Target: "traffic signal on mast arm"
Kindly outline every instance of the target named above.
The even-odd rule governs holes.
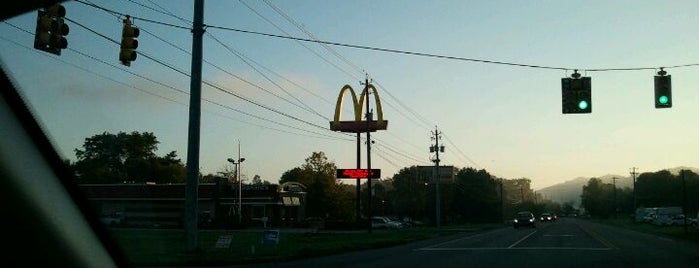
[[[64,19],[66,12],[65,8],[60,4],[56,4],[45,9],[39,9],[37,15],[37,22],[35,36],[34,47],[37,49],[48,52],[53,54],[60,55],[61,50],[67,48],[67,40],[65,37],[69,32],[69,28],[67,24],[65,24]]]
[[[666,75],[666,73],[662,68],[658,73],[658,75],[654,77],[655,83],[654,82],[655,90],[655,108],[672,108],[671,79],[671,75]]]
[[[119,59],[123,65],[130,66],[131,62],[136,60],[137,56],[136,50],[138,46],[138,42],[136,39],[140,33],[139,29],[133,26],[129,16],[128,16],[123,20],[122,41],[121,39]]]
[[[581,76],[576,69],[571,78],[562,78],[562,114],[579,113],[591,113],[592,104],[591,97],[591,77],[579,77]]]

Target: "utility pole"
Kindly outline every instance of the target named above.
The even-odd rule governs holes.
[[[504,196],[503,189],[504,179],[501,178],[500,181],[500,199],[501,211],[500,215],[501,223],[504,223],[504,215],[505,211],[504,206]]]
[[[359,228],[361,222],[361,193],[360,195],[361,189],[361,179],[357,178],[356,181],[356,204],[355,212],[356,216],[357,228]],[[356,134],[357,142],[356,140],[357,151],[356,168],[359,169],[361,168],[361,156],[360,158],[361,152],[361,133],[357,132]],[[367,100],[368,102],[368,98],[367,96]]]
[[[431,148],[430,152],[435,152],[435,159],[431,160],[435,163],[435,165],[433,173],[433,177],[435,181],[435,186],[436,220],[436,227],[441,227],[441,204],[440,187],[440,183],[441,177],[440,179],[439,165],[440,161],[439,156],[439,151],[444,152],[444,146],[439,147],[439,141],[441,138],[441,131],[440,133],[435,125],[435,130],[432,134],[435,136],[431,138],[435,140],[435,145]]]
[[[238,210],[239,224],[243,225],[242,224],[242,181],[240,173],[241,169],[242,171],[241,164],[245,160],[241,158],[240,146],[240,142],[238,139],[238,163],[235,168],[237,168],[236,173],[238,181]]]
[[[617,217],[617,199],[616,182],[617,178],[615,177],[612,178],[613,182],[613,196],[614,200],[613,203],[614,219],[618,218]]]
[[[637,169],[636,167],[632,167],[631,170],[632,170],[630,173],[632,177],[633,181],[633,208],[635,214],[636,212],[637,205],[637,201],[636,182],[636,176],[637,174],[636,169]]]
[[[370,109],[369,102],[369,81],[367,76],[364,85],[365,85],[364,89],[366,104],[366,120],[367,128],[366,132],[367,152],[367,170],[371,170],[371,149],[370,126],[373,116],[369,109]],[[372,214],[372,188],[371,175],[369,175],[367,179],[368,187],[368,205],[367,203],[368,211],[368,218],[370,222],[368,226],[368,233],[372,233],[372,226],[371,222]]]
[[[205,31],[203,26],[204,8],[204,0],[194,0],[194,18],[192,31],[193,35],[191,68],[189,118],[188,135],[187,160],[187,176],[185,190],[185,200],[184,223],[186,247],[186,251],[192,252],[197,249],[198,196],[199,166],[200,136],[201,114],[201,81],[203,49],[203,34]]]
[[[686,235],[688,231],[687,226],[687,207],[686,203],[687,199],[686,190],[686,170],[681,170],[682,182],[682,212],[684,216],[683,218],[683,222],[684,234]]]

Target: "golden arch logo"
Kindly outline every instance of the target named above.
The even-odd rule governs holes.
[[[353,133],[372,132],[379,130],[383,130],[387,129],[388,121],[384,120],[381,102],[377,89],[373,85],[368,84],[360,95],[359,101],[357,99],[357,95],[350,85],[345,85],[341,90],[338,97],[335,110],[334,120],[330,122],[330,129],[334,131],[349,132]],[[375,99],[377,112],[377,120],[366,121],[362,121],[362,117],[365,101],[369,102],[369,90],[373,91]],[[344,95],[348,90],[351,95],[354,114],[354,120],[350,121],[340,121]]]

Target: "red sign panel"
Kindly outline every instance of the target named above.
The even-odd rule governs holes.
[[[339,178],[349,178],[354,179],[369,178],[380,178],[381,174],[381,170],[379,169],[370,169],[372,170],[366,169],[337,169],[336,172],[336,177]]]

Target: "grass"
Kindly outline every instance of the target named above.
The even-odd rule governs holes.
[[[135,266],[162,266],[201,265],[199,266],[246,264],[265,262],[283,261],[336,254],[360,250],[387,247],[433,238],[457,232],[467,232],[494,228],[500,226],[496,224],[483,224],[443,227],[439,229],[430,227],[410,228],[399,230],[375,230],[370,235],[367,231],[345,232],[286,232],[282,231],[279,236],[279,244],[262,244],[262,230],[214,230],[200,231],[198,235],[199,250],[195,252],[185,252],[185,239],[183,230],[129,229],[113,229],[112,234],[122,248],[129,261]],[[232,240],[229,247],[221,248],[215,247],[220,236],[230,236]]]
[[[699,243],[699,229],[698,229],[688,225],[686,234],[683,226],[658,226],[647,223],[636,223],[628,219],[596,219],[595,222],[632,230],[640,232],[677,239],[691,241]]]

